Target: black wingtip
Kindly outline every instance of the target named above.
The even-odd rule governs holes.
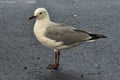
[[[91,40],[102,38],[107,38],[107,36],[99,34],[88,34],[92,37]]]
[[[103,35],[102,39],[103,38],[107,38],[108,37]]]

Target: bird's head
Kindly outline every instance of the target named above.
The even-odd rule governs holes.
[[[49,15],[46,9],[44,8],[38,8],[34,11],[34,15],[29,18],[29,20],[36,18],[39,20],[46,18],[49,18]]]

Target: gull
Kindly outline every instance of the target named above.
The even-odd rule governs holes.
[[[34,33],[37,39],[40,43],[53,50],[55,54],[54,64],[53,62],[53,64],[49,64],[47,68],[50,69],[57,69],[59,65],[60,51],[60,50],[65,49],[66,49],[82,44],[80,43],[95,41],[97,39],[102,38],[106,38],[106,36],[99,34],[93,34],[89,32],[82,30],[80,30],[68,25],[56,23],[50,20],[50,18],[48,12],[45,8],[38,8],[34,11],[34,15],[29,18],[29,20],[30,20],[34,18],[36,18],[36,21],[34,25]]]

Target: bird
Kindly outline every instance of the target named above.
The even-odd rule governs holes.
[[[47,9],[43,8],[38,8],[34,11],[34,15],[29,18],[29,20],[36,18],[36,20],[34,26],[34,31],[33,29],[34,34],[39,42],[45,46],[53,50],[54,52],[54,63],[50,64],[49,64],[47,68],[50,69],[57,69],[60,63],[59,64],[60,56],[60,50],[72,48],[73,47],[81,44],[82,43],[94,41],[101,38],[107,38],[107,36],[100,34],[94,34],[90,32],[78,29],[69,25],[57,23],[50,20],[50,17],[48,12]]]

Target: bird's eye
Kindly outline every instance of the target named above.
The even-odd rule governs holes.
[[[39,13],[42,14],[42,12]]]

